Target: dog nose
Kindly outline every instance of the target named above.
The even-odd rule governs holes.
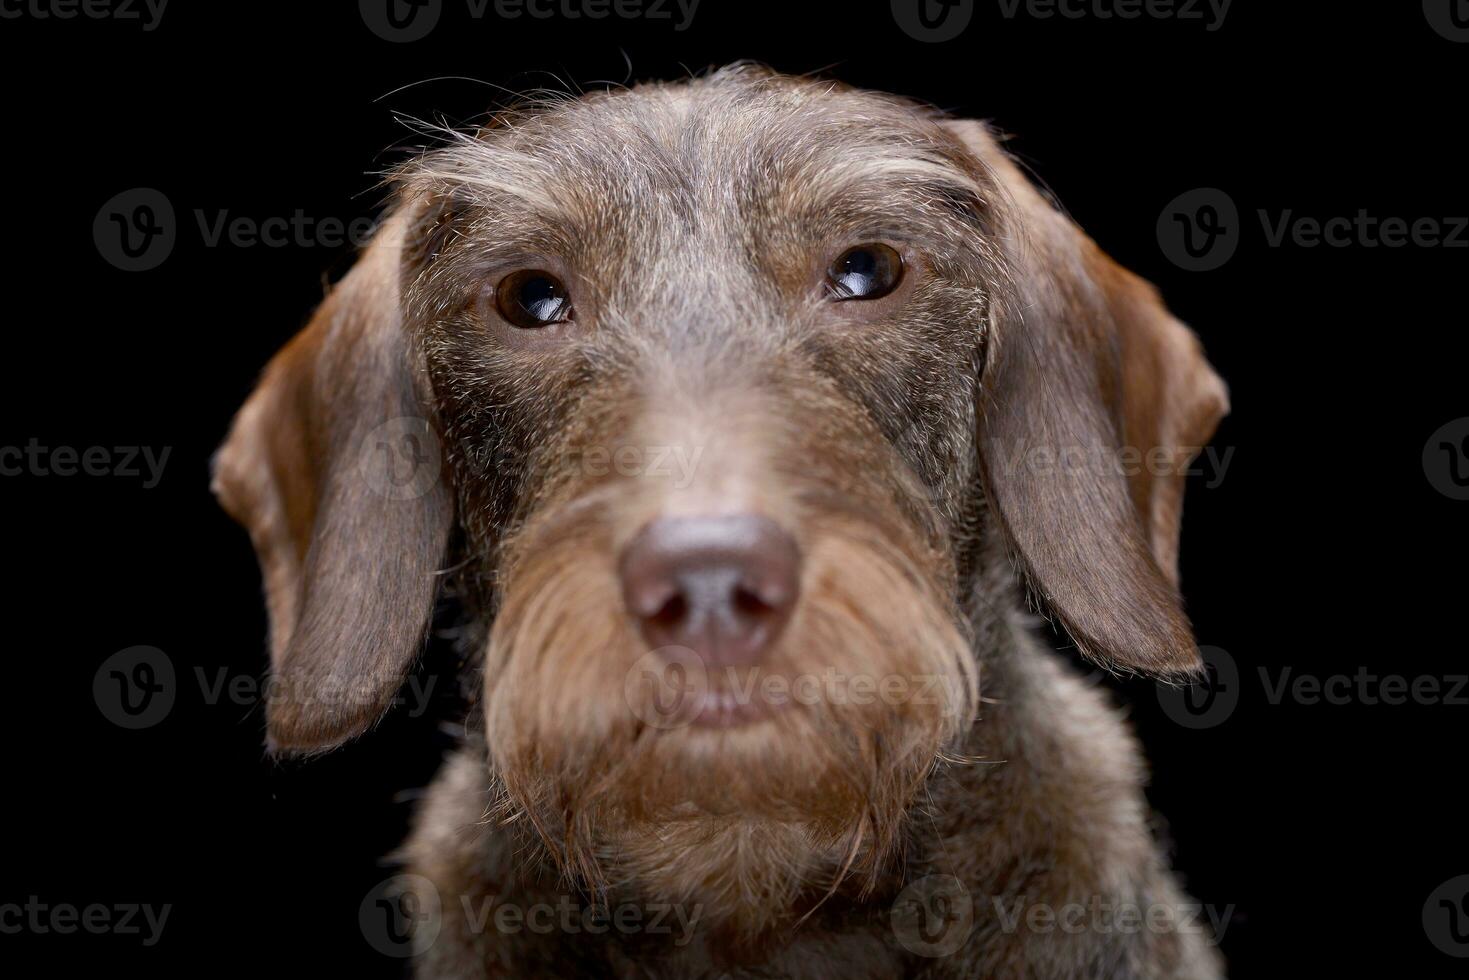
[[[680,646],[695,650],[709,666],[747,666],[758,662],[786,625],[799,593],[800,554],[793,540],[771,519],[753,515],[660,518],[643,528],[625,548],[619,565],[625,605],[651,647]]]

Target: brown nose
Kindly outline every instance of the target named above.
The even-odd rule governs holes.
[[[675,646],[693,649],[711,666],[747,666],[758,662],[788,621],[799,591],[800,556],[794,541],[772,521],[755,515],[663,518],[651,522],[628,544],[621,557],[620,573],[625,604],[652,648]]]

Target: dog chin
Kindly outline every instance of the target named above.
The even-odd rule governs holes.
[[[716,817],[701,812],[683,819],[665,820],[652,825],[631,824],[610,828],[603,841],[612,891],[636,900],[681,906],[690,918],[697,916],[705,939],[713,943],[746,943],[794,921],[842,883],[860,891],[864,886],[853,866],[871,860],[872,842],[862,837],[860,817],[838,834],[806,822],[742,815]]]
[[[503,792],[499,816],[524,822],[563,871],[595,890],[633,889],[651,899],[702,904],[704,920],[748,937],[795,913],[802,899],[873,880],[895,848],[909,804],[945,749],[968,727],[977,698],[976,667],[942,591],[921,561],[867,525],[810,526],[802,604],[768,662],[737,675],[710,675],[696,659],[671,672],[669,651],[649,651],[625,621],[612,572],[587,558],[607,549],[586,545],[598,522],[577,528],[568,521],[526,538],[509,577],[486,657],[486,729],[491,768]],[[684,700],[667,700],[670,672]]]

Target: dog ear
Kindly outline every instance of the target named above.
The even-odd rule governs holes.
[[[1084,654],[1112,668],[1184,676],[1203,666],[1178,593],[1178,541],[1185,471],[1229,408],[1225,385],[1209,366],[1193,333],[1169,314],[1152,286],[1114,263],[1030,183],[982,124],[968,121],[946,123],[1000,186],[997,219],[1014,292],[996,298],[980,396],[978,440],[987,493],[1032,589],[1063,625]]]
[[[213,488],[224,509],[248,529],[262,569],[270,622],[272,677],[267,708],[268,741],[273,752],[322,752],[364,732],[385,713],[424,642],[453,515],[452,496],[443,479],[427,385],[412,360],[399,309],[400,244],[406,217],[391,218],[316,312],[307,327],[273,358],[215,457]]]

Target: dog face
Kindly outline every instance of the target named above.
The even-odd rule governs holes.
[[[1225,408],[1222,385],[1148,287],[1111,263],[1028,185],[980,125],[944,120],[903,100],[748,70],[728,70],[696,82],[600,94],[515,112],[404,167],[393,217],[305,332],[273,362],[217,458],[216,492],[251,531],[266,575],[278,700],[270,706],[270,739],[279,750],[319,751],[363,731],[388,704],[419,646],[441,566],[455,564],[472,614],[491,625],[483,653],[486,738],[505,813],[528,825],[563,869],[599,887],[633,878],[664,899],[698,898],[755,931],[800,888],[877,874],[925,777],[970,726],[979,691],[972,600],[989,540],[1002,542],[1027,582],[1091,657],[1120,668],[1179,675],[1199,662],[1176,596],[1176,541],[1183,471]],[[392,479],[404,448],[431,472]],[[1128,466],[1134,452],[1168,465]]]

